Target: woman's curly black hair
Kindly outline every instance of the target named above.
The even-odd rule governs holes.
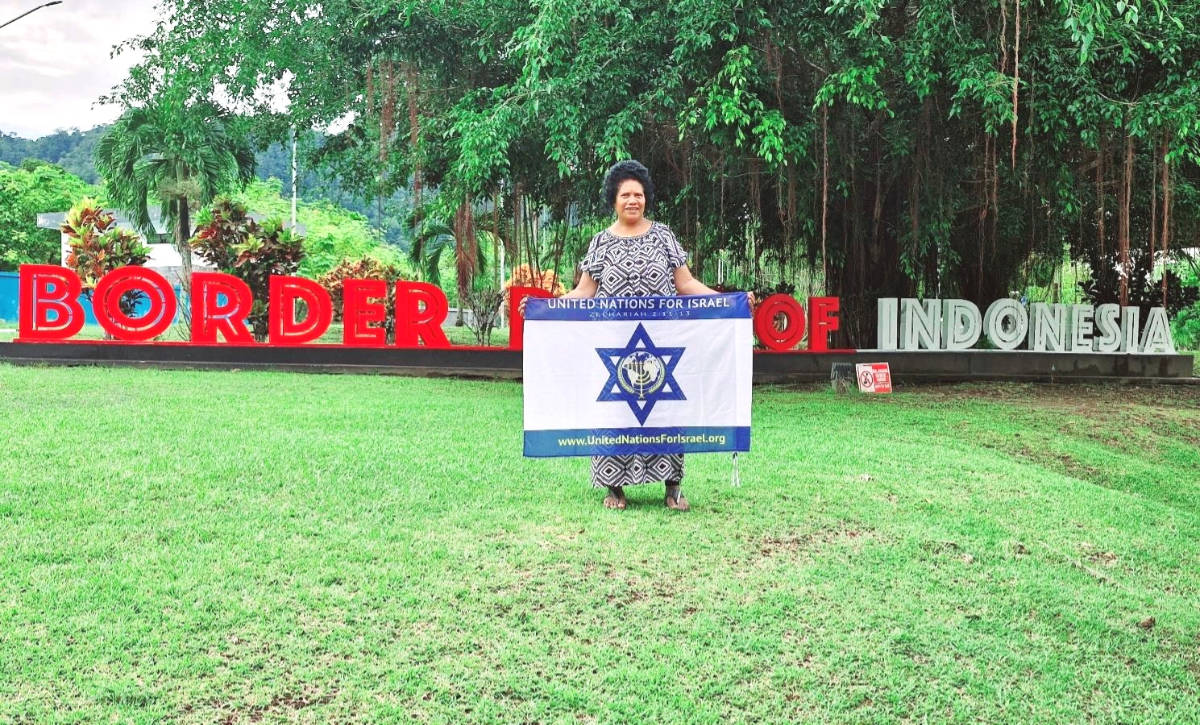
[[[654,187],[648,168],[636,160],[626,160],[615,163],[607,172],[604,179],[603,192],[607,208],[611,210],[615,205],[617,193],[621,183],[627,180],[634,180],[639,182],[643,187],[645,198],[645,209],[648,213],[652,209],[654,200]]]

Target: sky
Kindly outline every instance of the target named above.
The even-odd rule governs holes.
[[[77,128],[82,130],[113,121],[120,113],[119,107],[97,105],[96,100],[125,78],[127,71],[141,56],[129,51],[114,59],[110,57],[113,45],[136,35],[144,35],[155,28],[157,16],[154,0],[63,0],[61,5],[43,8],[0,30],[0,131],[28,138],[37,138],[61,129]],[[47,0],[0,0],[0,24],[6,22]]]

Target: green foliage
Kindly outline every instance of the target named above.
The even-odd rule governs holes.
[[[19,169],[0,162],[0,271],[16,269],[19,265],[28,263],[57,264],[61,261],[61,242],[59,232],[51,229],[38,229],[36,221],[37,214],[63,211],[85,197],[98,195],[100,190],[90,186],[77,177],[54,165],[35,161],[26,161]]]
[[[176,242],[182,252],[191,230],[190,213],[192,207],[208,203],[220,193],[247,182],[253,175],[254,157],[243,132],[234,120],[211,103],[184,103],[174,95],[164,95],[145,105],[128,109],[107,131],[96,147],[95,161],[113,203],[131,215],[140,230],[149,235],[153,231],[148,206],[152,199],[159,199],[163,217],[174,225]],[[185,268],[191,263],[185,259]]]
[[[700,276],[714,277],[717,258],[738,264],[755,288],[815,279],[843,299],[848,344],[870,341],[873,298],[935,290],[985,303],[1022,286],[1031,260],[1073,257],[1095,270],[1097,286],[1116,291],[1120,282],[1106,256],[1118,245],[1153,237],[1152,180],[1163,159],[1171,167],[1173,246],[1200,233],[1200,61],[1200,3],[1055,0],[1044,3],[857,0],[782,3],[775,0],[486,0],[329,3],[316,15],[300,0],[263,4],[168,0],[160,29],[132,44],[149,52],[120,91],[125,99],[142,100],[175,88],[212,100],[225,94],[262,109],[255,122],[276,140],[290,122],[307,129],[355,114],[347,130],[328,139],[320,154],[346,184],[381,197],[410,184],[438,187],[429,217],[448,221],[467,200],[492,199],[512,224],[495,232],[518,263],[537,264],[558,240],[541,235],[544,217],[590,225],[610,214],[595,203],[601,174],[615,160],[633,155],[650,166],[659,191],[656,215],[679,233]],[[292,104],[286,119],[264,107],[263,86],[285,79]],[[1117,201],[1126,140],[1133,140],[1133,192]],[[1128,234],[1119,235],[1116,214],[1128,219]],[[458,283],[470,279],[458,254]],[[295,22],[272,25],[283,14]]]
[[[312,202],[299,202],[297,206],[297,223],[304,227],[304,257],[298,270],[301,275],[314,279],[329,272],[345,259],[356,259],[369,256],[386,265],[400,265],[403,271],[402,256],[397,249],[385,243],[379,232],[371,228],[363,216],[340,207],[328,201],[320,200]],[[276,179],[254,181],[232,197],[255,214],[284,219],[290,218],[290,199],[282,196],[282,182]]]
[[[490,346],[493,330],[499,325],[501,317],[500,309],[506,298],[505,291],[493,288],[485,289],[475,289],[469,292],[464,303],[471,313],[469,326],[475,336],[475,343],[480,346]]]
[[[114,215],[105,211],[95,199],[85,198],[71,208],[61,228],[62,233],[68,236],[70,249],[64,264],[76,272],[86,293],[90,295],[99,280],[108,273],[118,268],[144,264],[149,257],[150,250],[133,231],[116,226]]]
[[[408,245],[407,228],[404,222],[412,208],[412,194],[408,188],[398,188],[382,199],[371,189],[356,187],[354,181],[343,181],[338,174],[344,166],[337,154],[325,148],[328,139],[321,133],[311,132],[298,137],[298,196],[302,201],[313,203],[324,201],[358,214],[365,218],[372,228],[378,229],[387,245],[406,249]],[[290,195],[291,173],[291,146],[286,142],[271,144],[256,154],[256,175],[259,180],[267,181],[273,178],[280,180],[284,195]],[[317,258],[310,254],[309,261]]]
[[[1172,320],[1172,334],[1177,349],[1193,351],[1200,351],[1200,301],[1177,312]]]
[[[31,140],[0,132],[0,161],[18,165],[28,159],[39,159],[59,166],[90,184],[95,184],[100,180],[94,167],[92,158],[95,146],[108,127],[101,125],[85,131],[73,130],[59,130],[52,134]]]
[[[370,256],[354,260],[346,259],[321,276],[317,280],[330,295],[334,322],[342,322],[344,313],[344,284],[346,280],[381,280],[387,283],[390,299],[394,292],[396,281],[409,279],[400,268],[394,265],[382,263]],[[389,345],[394,339],[395,323],[395,306],[390,300],[385,300],[386,317],[383,325]]]
[[[201,257],[221,271],[239,278],[247,283],[253,295],[253,306],[247,319],[257,340],[266,340],[268,335],[270,277],[274,275],[289,276],[296,272],[304,256],[303,239],[284,227],[279,219],[269,219],[260,225],[249,217],[245,205],[223,198],[216,200],[211,209],[201,214],[199,227],[189,244]]]
[[[449,223],[418,211],[409,219],[412,243],[408,255],[408,261],[430,283],[446,288],[443,279],[446,274],[457,278],[457,284],[448,291],[448,296],[454,304],[464,305],[476,278],[486,280],[489,253],[499,242],[492,233],[475,227],[474,218],[468,223],[461,223],[463,215],[472,211],[460,209],[454,221]]]
[[[1172,320],[1172,331],[1175,344],[1178,349],[1194,351],[1200,351],[1200,299],[1196,299],[1191,305],[1183,308],[1174,313]],[[1180,264],[1176,266],[1179,282],[1183,289],[1189,290],[1194,297],[1200,296],[1200,274],[1195,262]]]

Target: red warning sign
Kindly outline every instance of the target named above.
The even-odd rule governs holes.
[[[856,374],[860,391],[866,393],[892,393],[892,387],[889,363],[864,363],[856,364]]]

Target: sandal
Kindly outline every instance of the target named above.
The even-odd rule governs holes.
[[[623,490],[619,487],[612,487],[602,502],[606,509],[625,510],[627,503]]]
[[[685,512],[690,510],[689,503],[677,487],[673,496],[669,490],[665,497],[665,504],[668,509]]]

